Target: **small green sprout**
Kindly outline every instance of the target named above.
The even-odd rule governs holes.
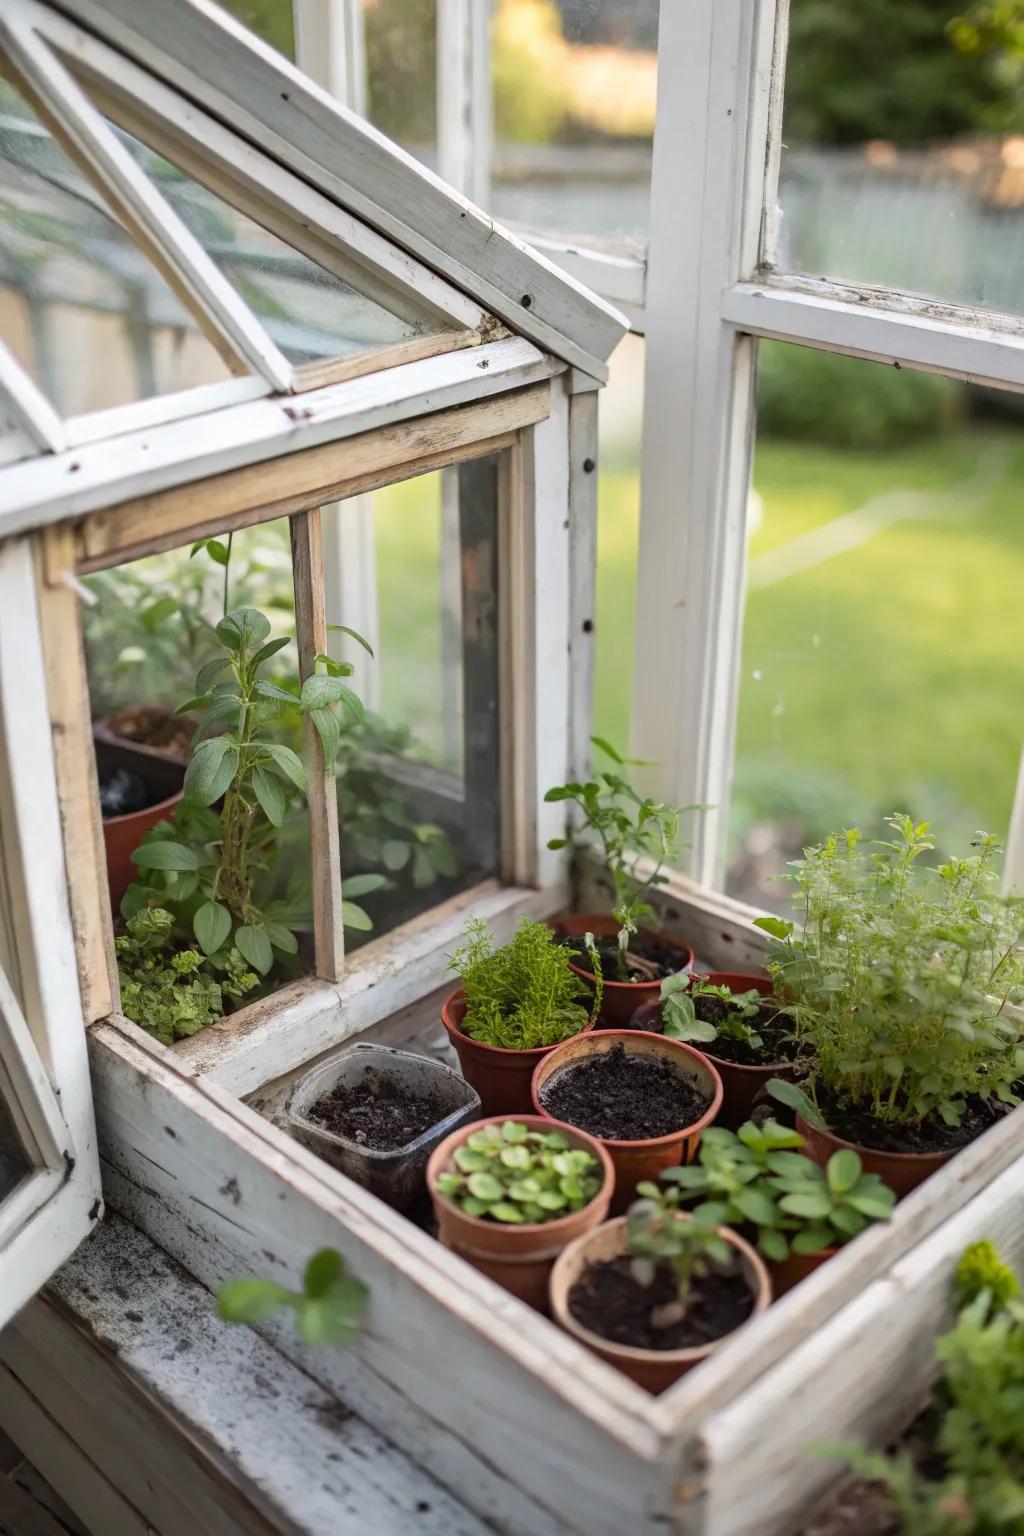
[[[572,1147],[565,1133],[555,1130],[548,1132],[533,1131],[520,1122],[509,1120],[501,1126],[489,1125],[472,1132],[454,1154],[455,1172],[442,1173],[436,1181],[437,1192],[457,1205],[466,1215],[512,1224],[543,1223],[583,1208],[598,1192],[603,1181],[599,1161],[585,1149]]]
[[[711,983],[703,978],[682,973],[666,977],[661,986],[663,1032],[667,1037],[690,1043],[709,1044],[722,1037],[737,1041],[756,1051],[763,1048],[764,1041],[754,1026],[765,1000],[757,989],[753,988],[741,993],[733,993],[728,986]],[[695,1000],[704,997],[716,998],[729,1006],[726,1015],[718,1024],[697,1017]]]
[[[228,1322],[250,1324],[266,1320],[281,1309],[294,1312],[297,1330],[304,1343],[313,1347],[348,1345],[358,1332],[367,1296],[367,1286],[346,1272],[342,1256],[332,1248],[316,1252],[306,1265],[302,1292],[293,1291],[275,1282],[254,1278],[239,1278],[224,1282],[217,1294],[219,1315]]]
[[[653,1308],[649,1318],[651,1327],[658,1330],[672,1327],[683,1321],[690,1303],[693,1283],[713,1273],[728,1274],[735,1268],[735,1252],[716,1229],[716,1224],[697,1214],[683,1213],[666,1200],[657,1186],[640,1186],[647,1191],[630,1206],[627,1217],[628,1244],[631,1274],[639,1285],[650,1287],[661,1269],[669,1268],[673,1274],[677,1294],[672,1302]]]

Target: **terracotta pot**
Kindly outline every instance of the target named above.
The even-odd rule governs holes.
[[[749,1119],[757,1096],[772,1077],[791,1078],[793,1074],[793,1063],[785,1061],[763,1065],[746,1065],[722,1059],[715,1054],[715,1046],[712,1042],[698,1046],[702,1053],[712,1061],[722,1080],[724,1093],[722,1110],[719,1119],[722,1124],[734,1129]],[[703,979],[715,985],[726,986],[736,994],[756,988],[763,996],[771,995],[772,983],[766,976],[751,973],[708,973]],[[661,1000],[645,1005],[633,1016],[634,1028],[661,1032]]]
[[[573,1147],[585,1149],[598,1159],[603,1173],[602,1187],[586,1207],[545,1223],[510,1225],[466,1215],[451,1201],[435,1192],[438,1175],[455,1170],[454,1153],[474,1131],[490,1124],[502,1124],[509,1116],[497,1115],[454,1131],[432,1153],[427,1166],[427,1183],[438,1226],[438,1238],[471,1265],[541,1312],[548,1311],[548,1280],[553,1263],[566,1245],[600,1225],[607,1215],[615,1178],[612,1162],[601,1143],[576,1128],[553,1121],[548,1117],[527,1114],[514,1117],[530,1128],[546,1132],[556,1128],[564,1132]]]
[[[176,717],[171,709],[161,705],[144,703],[123,709],[93,721],[93,742],[116,753],[119,765],[133,768],[144,777],[150,777],[146,769],[155,763],[154,772],[160,772],[162,764],[176,765],[179,777],[188,760],[189,750],[173,746],[158,747],[123,733],[123,723],[138,715],[140,711],[150,716],[154,722],[161,720],[173,729],[175,735],[191,741],[197,729],[197,722],[187,717]]]
[[[809,1124],[798,1111],[796,1118],[796,1128],[806,1139],[806,1154],[823,1167],[837,1150],[850,1148],[859,1154],[864,1172],[878,1174],[899,1198],[908,1194],[935,1172],[961,1149],[957,1148],[942,1152],[923,1154],[894,1153],[877,1150],[844,1139],[829,1130],[820,1130]]]
[[[616,1184],[613,1214],[624,1212],[633,1199],[637,1182],[657,1179],[663,1169],[694,1160],[701,1131],[714,1121],[721,1106],[723,1092],[721,1080],[714,1066],[692,1046],[652,1033],[628,1030],[603,1030],[577,1036],[554,1048],[536,1067],[531,1085],[534,1108],[542,1115],[547,1114],[542,1101],[543,1087],[556,1072],[621,1043],[627,1052],[659,1056],[669,1061],[675,1070],[712,1097],[709,1107],[696,1122],[664,1136],[648,1139],[602,1139],[615,1167]]]
[[[537,1064],[558,1046],[517,1051],[502,1048],[475,1041],[462,1030],[461,1023],[466,1011],[464,992],[459,988],[449,996],[442,1008],[442,1021],[455,1048],[463,1075],[480,1096],[483,1112],[489,1116],[527,1114],[532,1110],[531,1079]],[[588,1032],[595,1025],[592,1018],[585,1027]]]
[[[803,1254],[791,1252],[785,1261],[780,1262],[765,1260],[771,1280],[773,1295],[777,1299],[810,1275],[836,1254],[839,1250],[835,1248],[830,1248],[814,1254]]]
[[[605,979],[598,1028],[621,1028],[627,1025],[638,1007],[659,997],[661,981],[643,982],[619,982]],[[606,913],[553,918],[550,925],[560,934],[578,938],[589,932],[597,938],[614,938],[619,930],[614,918]],[[640,924],[639,931],[654,937],[677,950],[679,955],[678,972],[691,970],[695,959],[693,948],[661,929]],[[596,983],[593,973],[586,965],[572,961],[571,968],[592,986]]]
[[[574,1241],[559,1257],[553,1268],[550,1281],[550,1301],[552,1316],[561,1327],[649,1392],[660,1393],[734,1336],[736,1330],[705,1346],[666,1351],[639,1349],[611,1342],[580,1325],[571,1315],[568,1305],[569,1294],[588,1264],[609,1261],[628,1252],[627,1218],[621,1217]],[[753,1309],[743,1328],[768,1307],[772,1298],[771,1282],[764,1263],[752,1247],[732,1229],[721,1227],[718,1232],[740,1256],[744,1271],[754,1297]]]
[[[173,818],[183,795],[179,792],[141,811],[103,819],[102,823],[111,906],[115,914],[119,913],[122,898],[128,886],[139,878],[139,872],[131,857],[141,844],[144,834],[160,821]]]

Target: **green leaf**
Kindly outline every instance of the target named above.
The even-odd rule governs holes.
[[[130,857],[140,869],[148,869],[174,871],[194,871],[200,867],[200,856],[194,847],[164,838],[150,840],[142,844]]]
[[[351,663],[340,661],[326,653],[317,653],[314,658],[315,663],[323,665],[328,675],[342,678],[353,675],[354,668]]]
[[[359,632],[352,628],[342,624],[326,624],[327,632],[334,632],[343,633],[351,637],[373,657],[374,653],[372,646]]]
[[[237,654],[247,651],[259,646],[269,636],[271,627],[269,620],[257,610],[252,608],[241,608],[227,615],[217,624],[215,632],[218,638],[225,647]]]
[[[326,1248],[313,1255],[306,1266],[303,1283],[305,1294],[309,1297],[320,1297],[326,1293],[342,1273],[343,1263],[341,1256],[336,1250]]]
[[[291,643],[290,637],[284,636],[270,640],[258,648],[252,657],[249,665],[250,675],[254,675],[260,666],[274,655]]]
[[[489,1207],[490,1215],[496,1219],[511,1224],[522,1224],[525,1218],[520,1209],[510,1201],[499,1201]]]
[[[199,670],[196,676],[195,686],[197,695],[201,696],[206,694],[222,671],[231,664],[228,657],[221,656],[213,659],[204,664]]]
[[[742,1188],[733,1194],[733,1203],[746,1219],[758,1225],[772,1225],[776,1219],[775,1203],[760,1190],[749,1188]]]
[[[326,707],[340,701],[346,686],[340,679],[322,674],[315,674],[306,678],[302,685],[300,700],[303,711]]]
[[[239,757],[238,750],[231,738],[222,736],[204,741],[194,752],[186,771],[183,787],[184,797],[201,805],[212,805],[227,791],[238,769]]]
[[[767,1083],[767,1090],[777,1101],[799,1112],[808,1123],[820,1130],[826,1129],[824,1120],[817,1108],[806,1092],[797,1085],[785,1079],[773,1078]]]
[[[343,878],[344,893],[349,897],[357,898],[388,886],[389,882],[385,876],[375,873],[364,873]]]
[[[198,695],[177,706],[174,711],[175,716],[179,716],[189,714],[199,710],[210,708],[215,701],[215,695],[207,694]]]
[[[329,708],[314,708],[306,711],[308,717],[313,723],[322,744],[325,770],[328,774],[333,772],[340,735],[340,730],[336,716]]]
[[[827,1228],[819,1226],[813,1226],[795,1234],[791,1240],[791,1247],[794,1252],[802,1254],[814,1254],[836,1245],[833,1235]]]
[[[291,954],[297,953],[298,947],[298,941],[296,936],[288,927],[281,923],[273,921],[267,921],[265,925],[267,935],[273,948],[277,949],[284,953]]]
[[[157,627],[167,619],[179,611],[179,605],[173,597],[164,596],[142,608],[139,615],[145,628],[150,633],[154,633]]]
[[[792,922],[772,916],[763,916],[754,920],[753,925],[780,941],[784,941],[790,937],[795,929]]]
[[[234,939],[235,945],[242,956],[259,974],[266,975],[270,969],[273,962],[272,946],[268,935],[264,926],[250,925],[242,925],[236,930]]]
[[[718,1029],[712,1024],[695,1018],[690,1022],[671,1015],[665,1018],[664,1033],[666,1037],[688,1042],[713,1043],[718,1037]]]
[[[853,1189],[862,1174],[861,1161],[856,1152],[848,1148],[838,1151],[830,1157],[826,1167],[826,1176],[829,1188],[834,1194],[841,1195]]]
[[[306,778],[304,766],[301,759],[291,748],[275,743],[261,743],[261,751],[267,755],[275,766],[304,794],[306,793]]]
[[[894,1201],[894,1197],[891,1191],[887,1191],[871,1195],[849,1194],[846,1198],[847,1204],[872,1220],[886,1220],[891,1217]]]
[[[412,849],[410,844],[393,838],[384,843],[381,852],[382,861],[386,869],[395,872],[402,869],[408,862]]]
[[[623,765],[625,760],[619,752],[614,748],[604,739],[598,736],[590,736],[591,743],[596,746],[610,758],[614,762],[619,765]]]
[[[212,955],[221,948],[230,934],[232,923],[231,914],[227,907],[216,901],[210,900],[203,903],[197,910],[193,919],[193,930],[200,946],[206,955]]]
[[[286,799],[282,788],[280,778],[257,765],[252,772],[252,787],[257,800],[268,820],[275,827],[280,827],[283,821],[286,809]]]
[[[290,1302],[292,1293],[278,1284],[255,1278],[240,1278],[225,1282],[216,1294],[219,1314],[224,1320],[234,1323],[252,1323],[264,1320],[269,1317],[282,1306]]]
[[[298,695],[267,680],[261,679],[254,684],[253,691],[256,696],[286,703],[294,707],[300,703]]]
[[[371,931],[373,927],[373,920],[362,908],[352,901],[343,899],[341,906],[342,919],[344,927],[353,931],[364,932]]]
[[[820,1189],[785,1195],[779,1201],[779,1208],[787,1214],[809,1220],[820,1220],[828,1217],[832,1207],[827,1191]]]
[[[490,1202],[501,1200],[503,1192],[502,1184],[497,1177],[487,1172],[482,1171],[469,1175],[468,1182],[469,1191],[475,1198]]]
[[[767,1258],[775,1262],[783,1262],[788,1256],[789,1246],[785,1235],[780,1231],[767,1227],[761,1227],[758,1234],[758,1249]]]
[[[197,552],[205,551],[215,563],[223,567],[227,567],[229,559],[227,545],[215,538],[205,538],[194,543],[190,552],[190,558],[194,557]]]

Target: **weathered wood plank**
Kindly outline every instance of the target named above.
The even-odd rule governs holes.
[[[316,976],[329,981],[339,980],[344,970],[344,946],[337,794],[334,773],[327,772],[321,740],[310,718],[303,719],[303,741],[306,770],[310,844],[310,874],[314,927]],[[290,518],[296,634],[301,681],[315,673],[315,657],[328,651],[324,598],[324,568],[321,511],[317,508]]]
[[[343,1354],[304,1352],[285,1329],[267,1325],[279,1348],[328,1388],[359,1408],[483,1516],[518,1536],[553,1536],[557,1530],[617,1536],[625,1522],[647,1534],[670,1522],[675,1474],[673,1442],[651,1430],[648,1396],[364,1191],[318,1160],[246,1107],[180,1071],[171,1055],[158,1062],[107,1025],[92,1031],[92,1057],[109,1192],[125,1213],[209,1286],[235,1273],[260,1273],[294,1283],[308,1255],[321,1246],[336,1246],[371,1291],[365,1329],[354,1347]]]

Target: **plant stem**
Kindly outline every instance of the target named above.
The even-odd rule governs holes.
[[[226,616],[229,610],[229,587],[230,565],[233,541],[233,532],[229,532],[227,542],[227,556],[224,568],[223,593],[223,616]]]

